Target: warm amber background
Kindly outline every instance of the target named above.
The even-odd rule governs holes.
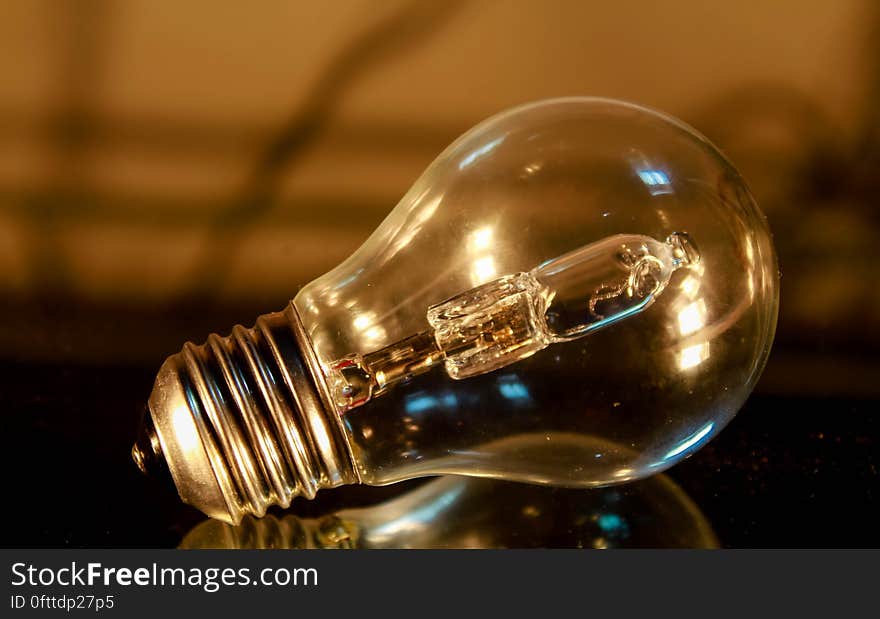
[[[524,0],[411,2],[371,0],[222,2],[203,0],[2,0],[0,8],[0,382],[5,410],[0,423],[12,467],[30,461],[31,474],[13,480],[41,514],[58,502],[36,491],[64,470],[73,497],[80,465],[102,471],[85,495],[95,511],[66,526],[30,519],[32,535],[7,536],[19,544],[156,543],[132,515],[154,523],[158,517],[138,506],[145,495],[128,476],[127,442],[157,366],[187,338],[197,340],[283,306],[301,285],[335,265],[360,244],[434,157],[457,135],[496,111],[530,100],[571,94],[625,98],[665,110],[695,126],[721,147],[740,168],[770,219],[781,261],[782,301],[777,342],[757,395],[730,430],[690,462],[674,470],[722,530],[722,542],[737,544],[876,544],[877,406],[880,390],[880,265],[875,254],[880,226],[877,191],[880,169],[880,5],[870,0],[731,2],[727,0]],[[859,522],[817,533],[829,519],[842,518],[841,505]],[[104,495],[108,486],[132,489],[126,500]]]
[[[877,74],[880,46],[873,42],[880,13],[871,1],[733,3],[720,1],[620,2],[561,1],[375,2],[366,1],[233,3],[90,0],[5,0],[0,6],[0,285],[4,299],[0,355],[152,361],[191,329],[145,324],[197,289],[238,320],[274,308],[356,248],[439,151],[458,134],[486,116],[511,105],[544,97],[583,94],[625,98],[666,110],[697,127],[719,144],[742,170],[772,224],[781,257],[783,299],[778,352],[763,387],[778,390],[880,390],[863,364],[839,365],[876,345],[880,314],[879,270],[873,253],[878,226],[874,187],[878,160]],[[224,325],[218,319],[192,326],[192,338]],[[120,324],[78,330],[83,321]],[[59,307],[47,314],[46,297]]]

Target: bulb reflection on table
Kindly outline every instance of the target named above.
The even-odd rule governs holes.
[[[692,500],[668,477],[663,474],[623,486],[595,489],[555,488],[481,478],[439,477],[400,496],[371,507],[344,510],[316,519],[300,518],[292,514],[259,518],[245,517],[237,527],[210,518],[188,532],[179,547],[186,549],[214,548],[233,549],[290,548],[592,548],[714,548],[719,545],[709,522]]]

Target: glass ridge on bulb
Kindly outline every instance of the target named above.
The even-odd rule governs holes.
[[[295,495],[311,497],[321,488],[356,482],[381,485],[423,475],[458,474],[576,487],[602,486],[638,479],[666,469],[704,444],[732,418],[756,383],[772,342],[778,302],[778,271],[767,224],[736,171],[707,140],[677,120],[631,104],[602,99],[574,98],[539,102],[510,110],[479,124],[440,155],[364,245],[337,268],[306,285],[284,311],[259,317],[254,328],[235,327],[228,338],[212,335],[204,346],[188,344],[162,366],[149,402],[149,414],[132,454],[143,470],[164,461],[182,498],[213,517],[236,523],[245,514],[262,515],[271,503],[286,506]]]

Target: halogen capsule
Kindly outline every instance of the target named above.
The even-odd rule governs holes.
[[[699,255],[696,246],[686,233],[674,232],[663,243],[647,236],[630,234],[615,235],[547,261],[528,272],[504,276],[466,291],[428,309],[426,318],[433,331],[418,334],[371,354],[350,356],[329,364],[326,370],[337,406],[343,411],[365,404],[373,395],[430,369],[442,358],[447,374],[454,379],[462,379],[493,371],[530,356],[552,344],[571,341],[643,311],[650,306],[667,285],[674,270],[698,263]]]

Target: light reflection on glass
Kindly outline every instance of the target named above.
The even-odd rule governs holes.
[[[357,315],[353,321],[354,328],[361,332],[364,342],[369,343],[377,343],[383,341],[386,335],[385,329],[380,325],[376,324],[376,316],[371,312],[366,312]]]
[[[475,286],[483,284],[496,278],[497,270],[493,256],[485,256],[475,260],[473,264],[472,273],[472,281]]]
[[[690,304],[679,311],[678,316],[679,331],[681,335],[687,335],[695,332],[702,328],[705,324],[706,312],[705,300],[700,299]]]
[[[417,392],[407,397],[404,406],[407,413],[411,414],[424,412],[439,408],[444,408],[453,409],[458,405],[458,401],[455,395],[450,392],[438,397],[422,392]]]
[[[471,246],[474,250],[479,251],[486,250],[491,246],[494,232],[493,227],[489,226],[485,226],[478,229],[471,234]]]
[[[333,289],[337,291],[344,288],[348,285],[355,281],[358,277],[364,270],[363,268],[359,268],[353,273],[336,284]]]
[[[691,299],[695,298],[699,291],[700,287],[700,280],[692,275],[689,275],[684,278],[680,286],[681,289],[686,296]]]
[[[386,262],[395,256],[402,250],[406,248],[416,237],[419,233],[423,225],[430,221],[432,216],[439,206],[443,198],[443,194],[440,194],[424,204],[422,207],[415,212],[412,223],[407,226],[398,229],[388,244],[390,248],[385,257],[378,262]]]
[[[466,156],[462,158],[458,166],[459,170],[463,170],[471,165],[481,158],[488,154],[495,148],[504,141],[504,135],[474,150]]]
[[[664,455],[663,460],[668,460],[677,456],[687,451],[695,450],[704,440],[708,438],[714,427],[714,422],[708,422],[705,426],[685,439],[675,447]]]
[[[754,249],[752,242],[744,243],[745,249],[746,258],[750,266],[753,267],[755,263]]]
[[[424,536],[430,529],[436,520],[457,501],[464,491],[464,484],[455,484],[437,493],[433,499],[422,504],[416,504],[408,511],[404,510],[398,517],[390,517],[386,520],[379,518],[371,531],[371,543],[379,547],[387,547],[401,536],[406,537]]]
[[[361,314],[355,317],[353,321],[353,326],[360,331],[364,331],[372,323],[372,319],[367,313]]]
[[[628,526],[625,520],[620,515],[612,513],[606,513],[598,515],[597,522],[599,528],[608,533],[613,533],[626,530]]]
[[[543,161],[535,161],[523,167],[524,172],[522,176],[527,177],[532,176],[541,170],[544,166]]]
[[[499,392],[505,399],[516,401],[526,401],[532,399],[527,386],[514,376],[506,376],[499,379]]]
[[[292,514],[258,520],[248,517],[237,527],[209,519],[195,527],[182,539],[181,548],[600,548],[714,548],[719,545],[709,522],[690,498],[665,474],[623,486],[586,490],[555,488],[480,478],[440,477],[387,501],[367,508],[347,509],[315,519],[300,518]]]
[[[663,170],[649,169],[644,169],[636,171],[639,177],[646,186],[653,196],[673,193],[671,183],[668,175]]]
[[[386,334],[385,330],[381,326],[375,325],[364,331],[364,337],[365,341],[370,342],[380,342],[384,339]]]
[[[678,365],[681,370],[687,370],[696,367],[705,361],[709,356],[709,342],[702,343],[688,346],[679,351]]]

